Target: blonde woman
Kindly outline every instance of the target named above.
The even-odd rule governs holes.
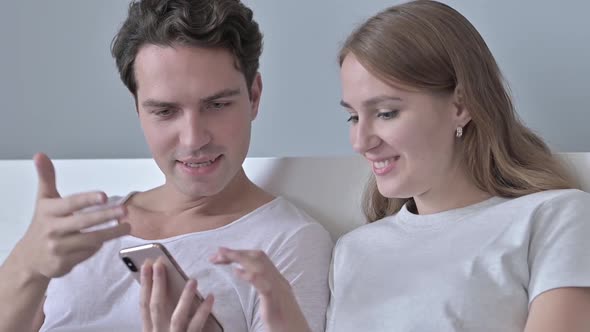
[[[590,331],[590,195],[578,190],[542,140],[519,121],[495,60],[479,33],[461,14],[448,6],[434,1],[416,1],[389,8],[369,19],[350,35],[339,54],[343,95],[341,104],[349,114],[351,143],[356,151],[367,159],[375,174],[366,191],[365,211],[369,224],[351,232],[340,239],[334,251],[330,286],[332,295],[327,330],[336,332],[359,331],[569,331]],[[264,255],[222,249],[212,260],[216,263],[240,262],[238,275],[254,284],[263,298],[264,318],[270,331],[304,331],[308,329],[287,284]]]

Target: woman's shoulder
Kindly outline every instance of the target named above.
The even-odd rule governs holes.
[[[512,204],[516,204],[522,206],[531,206],[538,209],[566,208],[571,207],[590,207],[590,194],[581,190],[575,189],[560,189],[558,190],[548,190],[522,196],[508,201]]]
[[[514,217],[532,225],[534,229],[562,227],[570,227],[574,225],[588,224],[586,222],[580,223],[580,221],[586,221],[590,215],[590,193],[575,189],[561,189],[559,190],[549,190],[531,194],[509,200],[501,208],[506,211],[510,211]]]
[[[552,190],[546,190],[522,196],[522,198],[536,199],[543,200],[551,200],[551,199],[567,197],[569,198],[573,197],[575,198],[586,199],[590,198],[590,193],[577,189],[556,189]]]
[[[385,234],[391,227],[391,225],[397,215],[392,215],[370,223],[367,223],[354,229],[343,235],[338,239],[336,246],[341,248],[344,247],[360,243],[364,244],[365,243],[372,242],[375,236],[379,236]]]

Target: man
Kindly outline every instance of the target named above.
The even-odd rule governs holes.
[[[34,217],[29,228],[0,269],[0,331],[101,331],[105,330],[126,331],[139,330],[143,327],[147,330],[159,330],[150,314],[158,314],[162,306],[146,297],[140,311],[140,288],[116,255],[121,248],[153,242],[163,243],[191,279],[197,279],[200,293],[214,295],[213,313],[227,331],[261,331],[265,323],[262,314],[266,294],[259,292],[236,275],[231,267],[209,263],[208,258],[217,253],[219,246],[255,250],[274,263],[294,292],[312,331],[323,331],[328,298],[327,279],[332,243],[327,232],[309,217],[282,198],[273,197],[251,182],[241,168],[249,147],[251,123],[257,115],[263,85],[258,69],[262,45],[262,36],[250,10],[237,0],[139,0],[131,3],[128,17],[113,42],[112,49],[122,80],[134,97],[138,116],[148,145],[166,180],[163,185],[145,192],[131,193],[125,197],[108,197],[102,192],[84,193],[61,198],[56,188],[54,170],[50,160],[42,153],[34,156],[39,179],[38,197]],[[158,321],[168,323],[170,316]]]

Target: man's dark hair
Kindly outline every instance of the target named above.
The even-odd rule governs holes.
[[[237,0],[133,0],[129,6],[128,17],[117,34],[112,41],[111,50],[123,82],[137,101],[137,83],[135,78],[134,63],[137,55],[141,47],[147,44],[166,46],[172,46],[179,45],[212,48],[224,48],[228,50],[234,55],[236,68],[244,74],[249,90],[258,71],[259,65],[259,60],[262,50],[262,36],[257,22],[253,20],[253,11]]]

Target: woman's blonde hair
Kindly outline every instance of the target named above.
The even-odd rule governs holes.
[[[458,91],[464,106],[470,113],[472,120],[463,130],[462,146],[463,162],[468,175],[478,188],[493,195],[505,197],[515,197],[550,189],[573,188],[574,184],[563,166],[552,154],[542,139],[522,124],[517,115],[498,66],[484,40],[468,20],[458,12],[447,5],[433,1],[419,0],[391,7],[370,18],[350,35],[340,51],[339,60],[341,66],[347,55],[352,53],[372,74],[386,82],[408,86],[422,91],[454,93]],[[386,198],[379,193],[373,175],[365,189],[363,209],[369,223],[397,212],[409,199]]]

